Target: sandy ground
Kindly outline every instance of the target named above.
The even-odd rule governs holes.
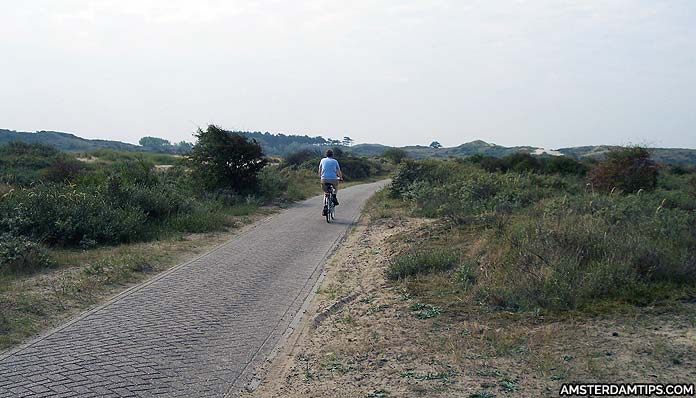
[[[694,382],[696,365],[696,303],[684,303],[672,308],[642,308],[599,316],[569,315],[559,319],[524,317],[506,313],[446,313],[421,316],[429,311],[400,284],[387,281],[383,274],[391,256],[404,248],[403,236],[417,236],[433,222],[421,219],[382,219],[370,221],[365,218],[351,234],[327,267],[327,276],[301,323],[277,356],[258,370],[262,383],[249,397],[521,397],[557,396],[561,383],[580,382]]]

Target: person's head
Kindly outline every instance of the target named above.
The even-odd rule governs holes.
[[[327,149],[325,155],[329,158],[333,158],[334,155],[333,150],[329,149]]]

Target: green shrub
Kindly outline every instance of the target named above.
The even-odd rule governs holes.
[[[55,182],[73,182],[82,174],[84,169],[83,165],[80,161],[73,159],[58,159],[47,168],[42,171],[42,175],[46,181]]]
[[[101,243],[114,243],[132,241],[140,238],[147,215],[138,207],[126,205],[118,206],[103,189],[82,188],[60,185],[42,185],[31,189],[22,189],[16,190],[0,199],[0,231],[5,231],[54,244],[77,244],[84,239],[91,239]]]
[[[277,199],[281,199],[287,190],[289,184],[287,171],[281,175],[281,170],[276,166],[266,166],[259,174],[259,190],[261,195],[268,200]]]
[[[44,179],[46,173],[50,174],[52,173],[49,169],[59,161],[69,163],[68,156],[64,154],[52,147],[40,144],[31,144],[20,142],[11,142],[6,145],[0,145],[0,182],[9,183],[15,185],[28,186],[32,184],[38,183]]]
[[[588,169],[586,165],[572,158],[564,156],[536,156],[523,152],[518,153],[499,158],[489,156],[477,155],[468,158],[469,162],[478,164],[485,170],[491,172],[528,172],[542,174],[579,175],[585,175]]]
[[[196,177],[207,190],[230,189],[240,193],[251,193],[257,191],[257,173],[266,165],[267,161],[264,157],[259,143],[255,140],[249,140],[240,133],[227,131],[210,124],[206,130],[198,130],[196,143],[187,157],[189,166]]]
[[[288,154],[283,160],[281,167],[297,167],[308,161],[313,161],[317,166],[321,158],[321,154],[318,150],[302,149],[302,150]]]
[[[405,150],[397,148],[390,148],[385,150],[380,157],[389,161],[395,164],[399,164],[408,157],[408,153]]]
[[[109,193],[112,198],[117,198],[122,206],[138,208],[147,216],[148,220],[163,220],[176,214],[191,212],[194,206],[194,199],[186,192],[173,185],[164,183],[161,183],[153,186],[139,185],[110,185]]]
[[[672,176],[683,180],[669,184],[671,188],[616,195],[600,195],[586,191],[583,180],[573,175],[548,175],[525,172],[487,172],[470,162],[407,161],[400,165],[390,191],[413,206],[415,214],[430,217],[445,217],[476,231],[487,243],[475,257],[464,259],[453,277],[482,302],[498,307],[515,310],[530,310],[541,307],[562,310],[586,307],[603,300],[615,300],[642,305],[671,296],[688,295],[696,280],[696,197],[686,187],[689,176]],[[394,279],[429,270],[428,261],[418,262],[412,254],[399,258],[390,266],[389,275]]]
[[[545,174],[576,175],[583,176],[587,174],[588,170],[588,166],[585,164],[567,156],[553,156],[551,157],[545,157],[541,158],[541,169],[544,175]]]
[[[420,251],[413,253],[409,253],[399,256],[390,263],[387,272],[387,278],[394,280],[401,279],[410,276],[448,270],[456,267],[459,263],[459,253],[441,249],[437,250]]]
[[[362,157],[356,157],[344,155],[342,151],[340,156],[336,155],[334,157],[339,163],[344,180],[348,181],[361,180],[380,174],[384,171],[382,166],[379,162]],[[317,173],[320,160],[320,158],[316,157],[305,161],[296,168]]]
[[[443,164],[442,161],[430,160],[415,161],[411,160],[404,160],[399,166],[390,186],[390,192],[392,197],[399,197],[411,189],[412,184],[423,182],[433,185],[437,184],[441,185],[454,175],[458,175],[462,166],[460,163]]]
[[[7,233],[0,235],[0,273],[7,272],[27,272],[32,271],[50,266],[51,262],[46,249],[42,246],[23,237],[13,236]]]
[[[658,168],[656,164],[651,160],[649,151],[641,147],[624,148],[614,149],[608,153],[606,159],[595,166],[590,172],[590,180],[594,189],[604,192],[608,192],[614,189],[618,189],[622,191],[631,193],[640,190],[653,190],[657,187]]]

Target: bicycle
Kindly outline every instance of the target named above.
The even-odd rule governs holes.
[[[333,184],[325,184],[327,187],[326,191],[324,194],[324,199],[323,210],[322,212],[326,219],[326,222],[329,223],[335,219],[335,205],[333,200],[335,193],[335,189]]]

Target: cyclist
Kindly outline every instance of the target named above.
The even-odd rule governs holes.
[[[339,204],[336,194],[337,194],[339,181],[342,180],[342,173],[338,161],[333,158],[334,154],[332,150],[328,149],[326,152],[326,157],[321,160],[319,166],[319,174],[322,188],[325,193],[328,192],[328,186],[333,184],[334,194],[332,198],[334,205],[338,206]]]

